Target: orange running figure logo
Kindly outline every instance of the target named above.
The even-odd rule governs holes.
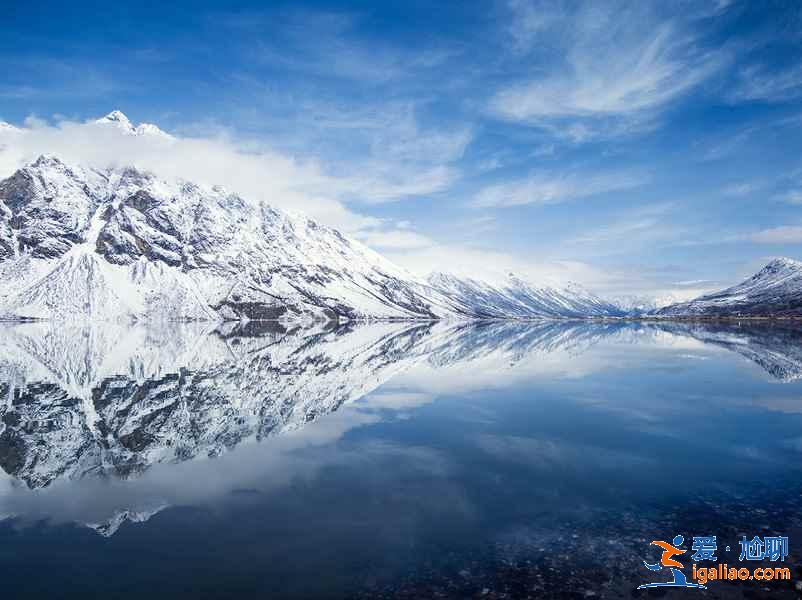
[[[673,580],[668,582],[651,583],[640,585],[638,589],[646,588],[669,587],[682,587],[706,589],[706,586],[688,582],[684,574],[680,569],[684,568],[683,564],[673,558],[685,553],[687,551],[677,547],[685,541],[683,535],[678,535],[673,538],[671,545],[664,541],[654,540],[650,543],[663,549],[660,562],[652,564],[644,561],[644,565],[651,571],[658,571],[664,568],[669,568],[673,576]]]

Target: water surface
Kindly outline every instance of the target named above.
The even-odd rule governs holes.
[[[167,327],[23,324],[0,328],[0,561],[5,597],[77,598],[104,595],[117,598],[322,597],[630,597],[639,583],[655,580],[640,561],[655,558],[649,540],[714,534],[734,545],[722,558],[736,564],[740,535],[789,535],[793,581],[787,583],[722,585],[695,594],[708,597],[797,597],[802,479],[802,331],[791,325],[588,322],[458,324],[384,324],[289,330],[279,326],[171,325]]]

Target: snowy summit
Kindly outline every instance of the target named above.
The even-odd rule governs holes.
[[[135,135],[140,136],[145,135],[161,137],[167,139],[172,139],[173,136],[165,132],[155,125],[150,123],[142,123],[135,127],[124,113],[118,110],[114,110],[103,117],[96,120],[94,122],[101,125],[105,125],[114,126],[127,135]]]

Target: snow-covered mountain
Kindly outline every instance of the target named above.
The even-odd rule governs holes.
[[[116,110],[103,117],[94,122],[97,124],[113,126],[117,128],[126,135],[143,135],[156,136],[165,139],[173,139],[173,136],[165,132],[155,125],[150,123],[142,123],[135,127],[133,125],[125,114],[120,111]]]
[[[0,319],[106,320],[288,320],[306,318],[334,320],[375,319],[507,318],[617,316],[623,312],[575,286],[566,290],[532,286],[513,278],[501,288],[442,276],[426,281],[395,265],[357,241],[305,217],[250,202],[219,187],[206,187],[183,181],[167,181],[133,167],[96,168],[67,164],[55,156],[41,156],[0,183]],[[135,127],[117,110],[96,122],[100,125],[119,128],[127,135],[165,135],[157,128],[146,124]]]
[[[653,312],[665,304],[671,304],[674,302],[667,302],[664,304],[660,304],[660,299],[654,297],[634,295],[623,295],[609,298],[609,302],[620,309],[624,313],[628,316],[636,317],[646,315]]]
[[[302,216],[282,212],[265,205],[254,205],[218,187],[208,188],[185,182],[168,182],[134,168],[99,170],[68,165],[53,156],[43,156],[0,183],[0,312],[8,318],[83,319],[266,319],[308,316],[339,318],[431,319],[463,314],[458,306],[416,278],[358,242]]]
[[[715,293],[705,295],[688,302],[679,303],[657,310],[656,315],[669,317],[682,316],[726,317],[739,316],[749,317],[764,316],[784,317],[795,316],[802,316],[802,263],[788,258],[780,258],[772,261],[750,278],[737,285]]]
[[[572,318],[625,316],[626,312],[614,305],[597,297],[577,284],[571,284],[563,289],[547,286],[535,286],[524,281],[513,274],[509,274],[505,282],[497,284],[459,277],[445,273],[435,273],[429,276],[428,283],[445,296],[457,300],[464,311],[481,318]]]

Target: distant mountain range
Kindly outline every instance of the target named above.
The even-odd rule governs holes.
[[[0,183],[0,319],[11,320],[284,320],[307,319],[342,320],[367,319],[403,320],[474,319],[614,318],[650,315],[659,317],[802,316],[802,270],[799,263],[788,259],[775,260],[746,282],[721,292],[659,309],[644,300],[606,301],[576,284],[560,287],[533,284],[511,274],[501,284],[450,275],[446,264],[426,280],[407,272],[357,241],[301,215],[284,212],[265,204],[254,204],[219,187],[206,187],[185,181],[166,181],[132,166],[102,169],[70,164],[50,155],[40,157]],[[172,137],[152,124],[133,125],[124,114],[116,110],[95,122],[133,136],[154,136],[168,141]]]
[[[547,286],[534,286],[510,273],[505,281],[499,284],[438,272],[429,276],[427,282],[431,287],[446,297],[457,300],[463,312],[477,318],[496,318],[501,319],[611,317],[622,317],[628,314],[626,310],[611,302],[602,299],[577,284],[571,284],[562,288]]]

